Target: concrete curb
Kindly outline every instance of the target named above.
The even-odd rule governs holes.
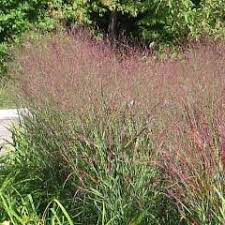
[[[10,129],[11,127],[19,121],[20,116],[24,114],[28,114],[28,110],[26,109],[2,109],[4,110],[0,110],[0,156],[2,156],[5,152],[6,150],[10,148],[9,145],[10,147],[9,143],[12,143],[12,135]]]
[[[0,110],[0,120],[5,120],[18,119],[19,117],[18,111],[15,109],[9,109],[5,110]]]
[[[23,109],[6,109],[0,110],[0,120],[12,120],[19,119],[20,115],[28,113],[28,110],[26,109],[21,108]]]

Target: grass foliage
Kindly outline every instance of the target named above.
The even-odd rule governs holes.
[[[11,69],[18,81],[17,91],[30,111],[29,115],[24,115],[19,128],[13,130],[13,136],[15,152],[2,159],[4,165],[1,169],[0,210],[2,223],[9,221],[13,224],[84,224],[103,225],[186,224],[202,224],[213,225],[224,224],[224,138],[225,125],[224,120],[224,71],[225,48],[223,43],[213,43],[206,40],[199,43],[194,43],[185,49],[181,59],[154,60],[143,57],[139,51],[134,49],[121,56],[106,44],[95,41],[83,31],[62,35],[51,35],[35,43],[27,42],[17,55],[17,66]]]
[[[0,0],[0,77],[7,75],[7,63],[12,61],[13,57],[11,54],[10,49],[21,42],[21,34],[28,32],[35,31],[42,33],[64,29],[68,30],[75,25],[76,26],[89,27],[98,33],[98,37],[109,37],[110,40],[123,45],[124,39],[128,39],[130,43],[142,45],[153,50],[160,50],[173,45],[179,46],[188,41],[193,40],[198,40],[206,35],[216,40],[220,39],[224,40],[225,35],[224,28],[225,21],[224,17],[225,9],[225,5],[224,0],[184,0],[180,1],[174,0],[145,0],[137,1],[129,0],[125,1],[119,0],[110,0],[104,1],[94,0],[90,1],[82,0],[72,0],[68,1],[60,0],[23,0],[22,2],[18,0]]]
[[[12,84],[8,80],[2,79],[0,81],[0,109],[3,108],[15,107],[14,101],[13,98],[12,98],[10,93],[11,93]]]

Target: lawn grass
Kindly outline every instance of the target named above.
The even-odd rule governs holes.
[[[8,84],[10,83],[4,80],[0,80],[0,109],[4,109],[15,108],[15,105],[13,99],[11,95],[12,94],[11,91],[11,84]]]

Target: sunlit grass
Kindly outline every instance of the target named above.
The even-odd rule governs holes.
[[[11,93],[10,86],[6,81],[0,80],[0,109],[7,108],[14,108],[15,106],[15,105],[12,98]]]
[[[82,33],[75,36],[55,35],[22,49],[17,58],[21,66],[21,71],[16,64],[14,73],[18,81],[18,91],[26,104],[32,117],[24,115],[20,128],[15,130],[13,134],[14,146],[16,150],[4,171],[14,178],[11,188],[6,189],[6,198],[0,198],[0,206],[3,210],[2,217],[7,222],[12,216],[27,210],[31,202],[39,218],[52,200],[57,199],[52,205],[62,212],[66,224],[72,224],[75,220],[77,224],[104,225],[139,225],[148,224],[173,225],[180,224],[191,225],[195,224],[224,225],[224,198],[225,192],[224,177],[225,155],[224,73],[225,46],[218,43],[199,43],[185,50],[182,59],[155,60],[150,57],[145,62],[134,50],[129,56],[121,57],[105,43],[98,44]],[[29,195],[26,210],[20,206]],[[49,221],[52,215],[43,213]],[[30,217],[33,218],[33,211],[28,210]],[[51,207],[51,212],[56,216],[55,211]],[[13,209],[9,215],[9,206]],[[11,195],[11,202],[7,202]],[[2,181],[0,185],[5,185]]]

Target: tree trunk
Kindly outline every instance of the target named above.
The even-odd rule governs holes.
[[[115,46],[117,37],[117,24],[118,14],[116,9],[112,11],[111,12],[109,25],[108,27],[109,39],[112,45]]]

